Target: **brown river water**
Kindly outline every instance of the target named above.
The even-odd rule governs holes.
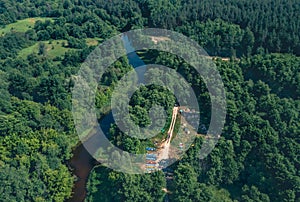
[[[87,192],[86,188],[86,184],[88,179],[89,174],[95,164],[95,160],[94,159],[87,151],[82,144],[74,150],[73,157],[69,162],[70,166],[75,170],[73,170],[73,174],[77,176],[78,178],[73,188],[73,193],[72,198],[68,201],[71,202],[79,202],[84,201]]]

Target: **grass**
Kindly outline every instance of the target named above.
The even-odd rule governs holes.
[[[39,45],[40,43],[44,43],[46,47],[46,56],[50,58],[54,58],[59,56],[63,56],[68,50],[76,50],[66,47],[64,47],[63,44],[67,45],[67,41],[65,40],[51,40],[51,44],[50,41],[42,41],[38,42],[31,46],[23,49],[19,52],[18,56],[24,58],[26,58],[29,54],[34,53],[38,53],[39,49]]]
[[[78,50],[71,48],[67,47],[67,40],[51,40],[47,41],[40,41],[31,46],[28,47],[23,49],[18,53],[18,57],[25,58],[29,55],[33,53],[38,53],[39,49],[39,45],[40,43],[44,43],[46,47],[46,54],[45,56],[50,58],[53,59],[60,56],[63,56],[67,51],[72,50]],[[8,33],[13,32],[25,32],[29,30],[34,28],[35,23],[40,20],[44,22],[44,21],[48,20],[53,21],[53,18],[49,18],[38,17],[34,18],[27,18],[22,20],[18,20],[17,22],[9,24],[4,27],[0,28],[0,37]],[[96,46],[101,42],[104,40],[100,38],[87,38],[85,43],[89,46]],[[64,43],[65,45],[62,44]]]
[[[47,41],[40,41],[29,47],[23,49],[19,52],[18,56],[22,58],[26,58],[29,54],[34,53],[38,53],[39,49],[39,45],[40,43],[44,43],[46,46],[46,56],[53,59],[53,58],[61,56],[63,56],[67,51],[72,50],[77,50],[79,49],[69,48],[67,46],[67,40],[51,40]],[[87,38],[86,41],[87,45],[90,46],[95,46],[99,44],[102,40],[103,39],[97,38]],[[64,47],[63,45],[64,43]]]
[[[9,24],[4,27],[0,29],[0,36],[2,36],[8,33],[13,32],[26,32],[28,30],[33,28],[36,21],[41,20],[39,21],[44,21],[49,20],[53,21],[53,19],[51,18],[35,17],[37,18],[29,18],[21,20],[18,20],[17,22]]]
[[[59,56],[63,56],[68,50],[76,50],[74,49],[73,49],[66,47],[63,46],[63,42],[66,46],[67,45],[67,41],[65,40],[53,40],[51,44],[49,44],[49,41],[46,45],[47,54],[50,58],[54,58]]]
[[[96,46],[101,42],[104,40],[100,38],[87,38],[86,40],[86,44],[89,46]]]

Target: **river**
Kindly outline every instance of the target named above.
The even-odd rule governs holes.
[[[90,173],[94,166],[98,164],[98,163],[90,154],[85,148],[81,142],[73,151],[73,157],[70,159],[69,164],[72,169],[73,173],[78,178],[74,185],[73,189],[73,193],[72,197],[67,201],[72,202],[80,202],[84,201],[87,193],[86,186]],[[123,35],[122,38],[126,52],[129,53],[127,56],[130,65],[131,65],[135,68],[138,76],[138,82],[140,83],[144,81],[144,74],[146,70],[145,64],[141,58],[134,52],[134,48],[132,47],[128,38],[126,35]],[[100,119],[100,126],[104,134],[108,134],[110,126],[114,121],[112,113],[111,112],[106,115]],[[96,151],[98,144],[96,136],[92,136],[84,143],[89,147]]]

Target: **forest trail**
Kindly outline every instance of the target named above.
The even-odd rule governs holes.
[[[157,161],[158,162],[164,159],[168,159],[169,157],[169,152],[170,144],[172,137],[174,128],[176,121],[178,111],[178,107],[174,107],[173,110],[171,123],[169,128],[168,133],[167,131],[168,136],[159,155]]]

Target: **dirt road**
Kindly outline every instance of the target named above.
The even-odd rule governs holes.
[[[163,146],[163,148],[160,153],[157,159],[157,163],[158,162],[164,159],[168,159],[169,157],[169,152],[170,144],[172,137],[174,128],[176,121],[176,119],[178,111],[178,107],[174,107],[173,110],[171,123],[167,134],[168,134],[168,136]]]

